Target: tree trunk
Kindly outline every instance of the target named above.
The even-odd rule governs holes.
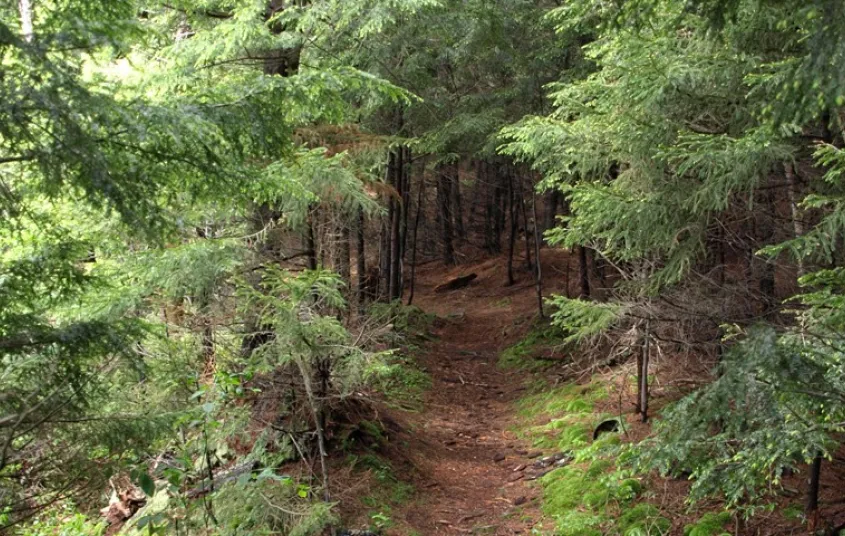
[[[438,171],[439,182],[437,196],[440,215],[442,258],[444,263],[448,265],[455,264],[452,221],[450,211],[451,173],[448,165],[441,165]]]
[[[799,206],[800,200],[800,183],[798,178],[791,163],[785,163],[784,170],[788,185],[788,192],[794,236],[798,238],[804,235],[803,215]],[[799,257],[798,264],[798,278],[804,276],[804,266],[803,259]]]
[[[525,204],[525,199],[521,175],[517,175],[516,188],[518,201],[524,225],[525,249],[525,267],[529,272],[533,272],[533,267],[531,251],[531,239],[529,233],[529,222],[527,216],[527,212]]]
[[[507,267],[507,285],[510,286],[515,283],[513,271],[513,261],[517,228],[517,215],[515,199],[514,184],[512,176],[509,173],[507,178],[508,184],[508,209],[510,220],[510,230],[508,244]]]
[[[383,301],[389,294],[390,247],[390,231],[389,220],[385,220],[383,216],[380,223],[380,235],[378,285],[377,296],[378,301]]]
[[[351,232],[347,221],[342,221],[338,224],[340,225],[338,253],[338,272],[346,285],[347,290],[352,288],[351,273]]]
[[[811,532],[818,528],[819,520],[818,504],[820,483],[820,477],[822,457],[817,455],[811,464],[810,469],[805,507],[805,515],[808,520],[808,525]]]
[[[578,246],[579,262],[580,290],[579,298],[590,298],[590,287],[587,251],[584,246]]]
[[[496,172],[498,201],[496,206],[497,214],[496,225],[494,226],[495,234],[496,253],[501,252],[501,246],[502,236],[505,231],[505,227],[507,223],[509,198],[507,184],[507,169],[503,172],[500,167],[496,167]]]
[[[459,163],[452,164],[453,174],[451,184],[453,216],[456,234],[459,244],[463,242],[465,237],[465,233],[463,215],[462,200],[460,184],[460,172]]]
[[[32,0],[19,0],[19,9],[21,24],[21,32],[24,39],[27,43],[32,43],[34,33],[33,26],[33,17]]]
[[[483,185],[485,208],[485,224],[484,228],[485,238],[485,249],[492,254],[496,253],[497,248],[495,244],[496,206],[498,201],[496,195],[496,186],[491,179],[490,167],[489,163],[483,161],[479,163],[479,177],[478,182]]]
[[[539,227],[537,223],[536,197],[534,189],[532,187],[532,213],[534,221],[534,239],[536,266],[535,275],[536,289],[538,304],[538,312],[541,319],[545,318],[543,307],[542,280],[542,272],[540,252],[540,244]]]
[[[640,363],[638,383],[638,404],[642,422],[645,423],[648,421],[648,398],[649,394],[648,375],[650,356],[650,321],[646,320],[645,332]]]
[[[410,288],[408,302],[408,306],[412,305],[415,288],[415,279],[417,252],[417,240],[420,218],[423,208],[423,204],[425,184],[424,177],[421,177],[417,201],[417,210],[414,225],[412,241],[411,271],[410,278]]]
[[[555,227],[556,221],[557,211],[561,196],[560,191],[556,189],[552,189],[545,195],[544,219],[543,230],[546,231]]]
[[[366,293],[365,289],[366,273],[365,240],[365,218],[363,208],[359,208],[357,216],[356,239],[356,259],[357,281],[357,301],[359,314],[363,315],[365,311]]]
[[[397,300],[400,296],[401,242],[401,225],[403,208],[402,203],[394,199],[392,203],[390,250],[389,300],[390,301]],[[392,181],[393,185],[397,192],[399,200],[404,198],[402,190],[404,180],[403,167],[404,148],[399,148],[392,153],[394,161],[392,168],[393,177]]]
[[[771,241],[775,232],[775,226],[772,216],[776,211],[774,196],[772,190],[763,193],[762,205],[755,212],[756,217],[754,238],[756,242],[753,246],[752,255],[757,268],[760,297],[760,307],[762,315],[768,315],[777,307],[775,272],[776,266],[773,260],[757,255],[756,251],[763,245]]]
[[[315,237],[313,220],[313,216],[315,209],[309,207],[309,213],[306,220],[305,243],[305,248],[307,253],[308,269],[312,270],[316,270],[318,265],[317,260],[316,242]]]
[[[403,206],[402,215],[403,213],[402,226],[400,230],[401,240],[401,260],[403,268],[400,271],[400,288],[404,288],[404,263],[406,258],[408,234],[408,228],[409,216],[411,208],[412,163],[412,154],[410,148],[405,148],[405,154],[403,172],[403,199],[402,204]]]

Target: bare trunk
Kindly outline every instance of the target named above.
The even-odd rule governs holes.
[[[510,220],[510,230],[508,244],[507,267],[507,285],[510,286],[515,283],[513,271],[513,261],[517,228],[517,214],[515,201],[514,182],[509,173],[507,180],[508,180],[508,209]]]
[[[25,41],[28,43],[32,42],[34,34],[33,23],[33,0],[19,0],[19,8],[21,24],[21,32]]]
[[[804,232],[803,216],[799,207],[800,199],[800,183],[798,178],[791,163],[784,164],[784,170],[788,185],[788,191],[794,235],[797,238],[803,236]],[[798,277],[804,276],[804,266],[803,259],[799,257],[798,264]]]
[[[528,272],[533,272],[531,238],[529,234],[529,224],[521,175],[517,175],[516,187],[518,204],[520,209],[524,226],[525,250],[525,267]]]
[[[392,301],[399,298],[400,296],[401,240],[401,225],[403,206],[399,201],[394,199],[391,201],[392,211],[390,222],[391,226],[390,247],[389,300]],[[393,161],[392,172],[393,176],[392,183],[397,192],[399,199],[404,198],[402,190],[404,178],[403,173],[404,164],[403,159],[404,153],[404,149],[400,148],[393,152]]]
[[[363,315],[365,310],[366,296],[366,268],[365,245],[365,218],[363,208],[359,208],[357,217],[356,240],[356,259],[357,281],[357,290],[358,294],[357,299],[359,314]]]
[[[351,276],[351,232],[349,226],[346,221],[340,222],[338,253],[338,272],[346,285],[346,289],[351,289],[352,285]]]
[[[536,197],[534,189],[532,187],[532,211],[534,222],[534,240],[536,264],[535,277],[537,298],[538,302],[538,312],[541,319],[545,318],[543,308],[542,279],[542,272],[540,252],[540,244],[539,227],[537,223]]]
[[[805,507],[805,515],[808,519],[808,524],[811,531],[817,530],[819,523],[819,514],[818,509],[821,467],[822,463],[822,457],[817,455],[811,464],[810,469]]]
[[[309,214],[306,221],[305,242],[305,248],[307,252],[308,268],[311,270],[316,270],[318,265],[317,262],[317,256],[315,235],[314,230],[313,217],[314,209],[309,208]]]
[[[328,471],[327,462],[327,452],[325,440],[325,431],[322,425],[323,420],[322,415],[322,407],[318,403],[314,395],[311,380],[310,372],[301,357],[297,357],[296,362],[299,369],[314,422],[316,431],[320,461],[324,500],[327,502],[330,500]]]
[[[587,251],[584,246],[578,246],[579,262],[580,290],[579,298],[590,298],[590,287]]]
[[[560,191],[556,189],[551,189],[546,195],[544,215],[544,231],[554,228],[556,224],[557,211],[560,199]]]
[[[412,174],[412,154],[410,148],[405,148],[405,153],[403,173],[403,212],[402,225],[400,230],[401,240],[401,257],[402,269],[400,269],[400,288],[404,288],[404,263],[406,258],[407,248],[409,215],[410,213]]]
[[[408,306],[412,305],[415,288],[415,280],[417,244],[417,240],[420,218],[423,208],[423,204],[425,184],[424,177],[421,176],[417,202],[417,209],[413,231],[412,244],[411,269],[410,280],[410,288],[408,302]]]
[[[389,295],[390,246],[389,235],[390,231],[389,220],[382,219],[380,226],[379,261],[378,280],[377,290],[376,292],[378,301],[381,301]]]
[[[453,216],[456,234],[459,242],[463,242],[465,237],[463,215],[462,201],[460,183],[460,175],[459,164],[455,163],[453,166],[453,175],[451,184]]]
[[[438,171],[439,181],[437,194],[441,226],[442,258],[444,263],[450,265],[455,263],[453,236],[452,220],[450,212],[451,172],[448,165],[442,165]]]
[[[645,423],[648,421],[648,399],[649,395],[648,374],[650,355],[650,321],[646,320],[646,323],[639,374],[639,389],[638,404],[642,422]]]

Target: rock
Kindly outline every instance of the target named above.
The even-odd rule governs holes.
[[[522,472],[513,472],[507,479],[508,482],[515,482],[521,479],[525,476]]]
[[[571,459],[572,457],[571,453],[566,452],[568,453],[559,452],[554,454],[553,457],[555,461],[559,461],[563,459]]]
[[[503,452],[497,452],[493,457],[493,461],[498,463],[504,460],[505,460],[506,456]]]
[[[526,456],[528,453],[528,451],[523,449],[518,449],[514,451],[515,453],[516,454],[520,456]]]
[[[526,476],[526,480],[535,480],[541,478],[550,472],[551,472],[551,469],[545,469],[535,473]]]
[[[515,506],[519,506],[524,504],[528,502],[528,498],[524,496],[520,496],[513,500],[513,505]]]
[[[533,465],[536,468],[543,468],[551,466],[555,461],[552,456],[547,456],[542,458],[535,461]]]
[[[538,458],[538,457],[542,456],[543,452],[539,451],[528,452],[527,457],[530,459]]]
[[[563,458],[558,460],[553,464],[557,468],[563,467],[569,464],[572,460],[572,458]]]
[[[519,464],[521,465],[517,465],[513,470],[513,472],[517,472],[525,470],[527,467],[527,465],[525,464]]]

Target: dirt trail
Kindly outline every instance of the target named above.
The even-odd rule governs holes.
[[[418,306],[441,318],[433,331],[437,339],[429,344],[418,358],[421,364],[432,376],[433,386],[426,398],[425,411],[412,417],[410,424],[414,441],[411,458],[421,478],[417,485],[421,497],[406,508],[403,517],[408,526],[424,535],[451,534],[527,534],[538,518],[537,503],[538,487],[529,481],[535,474],[532,465],[537,454],[510,431],[515,421],[514,401],[525,394],[525,374],[497,368],[498,353],[518,339],[527,329],[536,312],[536,298],[528,274],[524,273],[517,285],[505,288],[502,259],[491,259],[481,264],[452,270],[433,269],[421,275]],[[478,279],[467,288],[443,294],[433,293],[433,287],[450,277],[471,272],[478,273]]]

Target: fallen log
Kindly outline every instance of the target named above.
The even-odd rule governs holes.
[[[477,274],[472,273],[467,275],[458,277],[439,285],[434,289],[435,293],[441,293],[459,289],[468,286],[471,282],[477,278]]]

